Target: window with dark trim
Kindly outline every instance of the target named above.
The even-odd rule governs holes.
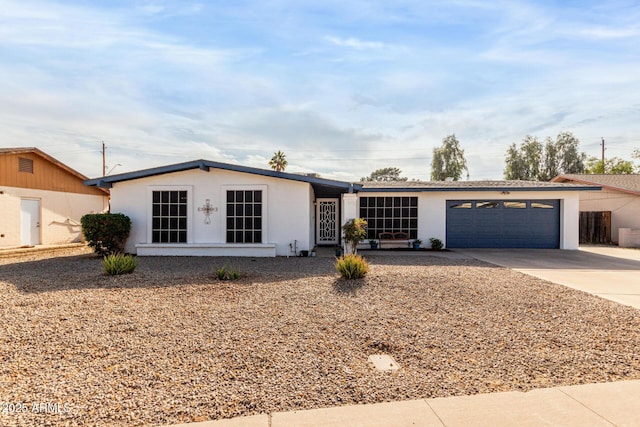
[[[19,172],[32,173],[34,172],[33,165],[33,160],[31,159],[19,157],[18,160],[18,168]]]
[[[418,197],[395,196],[393,197],[359,197],[360,209],[360,216],[368,221],[367,232],[367,239],[378,239],[381,232],[404,232],[408,234],[410,239],[418,239]]]
[[[228,190],[226,203],[227,219],[227,243],[262,243],[262,190]]]
[[[152,198],[152,243],[187,243],[187,191],[153,191]]]

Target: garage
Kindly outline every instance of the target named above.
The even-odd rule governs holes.
[[[560,200],[447,200],[446,207],[446,247],[451,248],[537,248],[554,249],[560,247]]]

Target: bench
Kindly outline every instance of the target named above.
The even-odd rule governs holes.
[[[384,242],[386,244],[397,243],[403,243],[405,247],[409,245],[409,237],[408,233],[402,232],[380,232],[379,235],[379,244],[381,249]]]

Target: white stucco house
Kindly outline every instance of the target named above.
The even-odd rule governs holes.
[[[613,243],[619,243],[620,229],[640,230],[640,174],[565,174],[554,178],[552,182],[565,183],[575,183],[581,185],[595,185],[600,186],[602,190],[580,192],[579,199],[579,208],[581,212],[611,212],[611,239]]]
[[[188,162],[87,180],[85,185],[111,189],[111,211],[124,213],[132,219],[132,230],[125,250],[139,255],[256,256],[294,256],[315,246],[340,244],[340,226],[350,218],[363,217],[368,221],[368,239],[378,239],[384,232],[404,232],[409,240],[439,238],[449,248],[472,247],[522,247],[578,249],[579,190],[599,190],[598,186],[543,182],[495,181],[354,183],[203,160]]]

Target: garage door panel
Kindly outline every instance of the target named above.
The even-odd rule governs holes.
[[[452,248],[558,248],[560,235],[560,205],[559,200],[516,200],[510,201],[468,200],[466,201],[447,201],[446,234],[446,246]],[[453,208],[453,206],[463,206],[471,208]]]

